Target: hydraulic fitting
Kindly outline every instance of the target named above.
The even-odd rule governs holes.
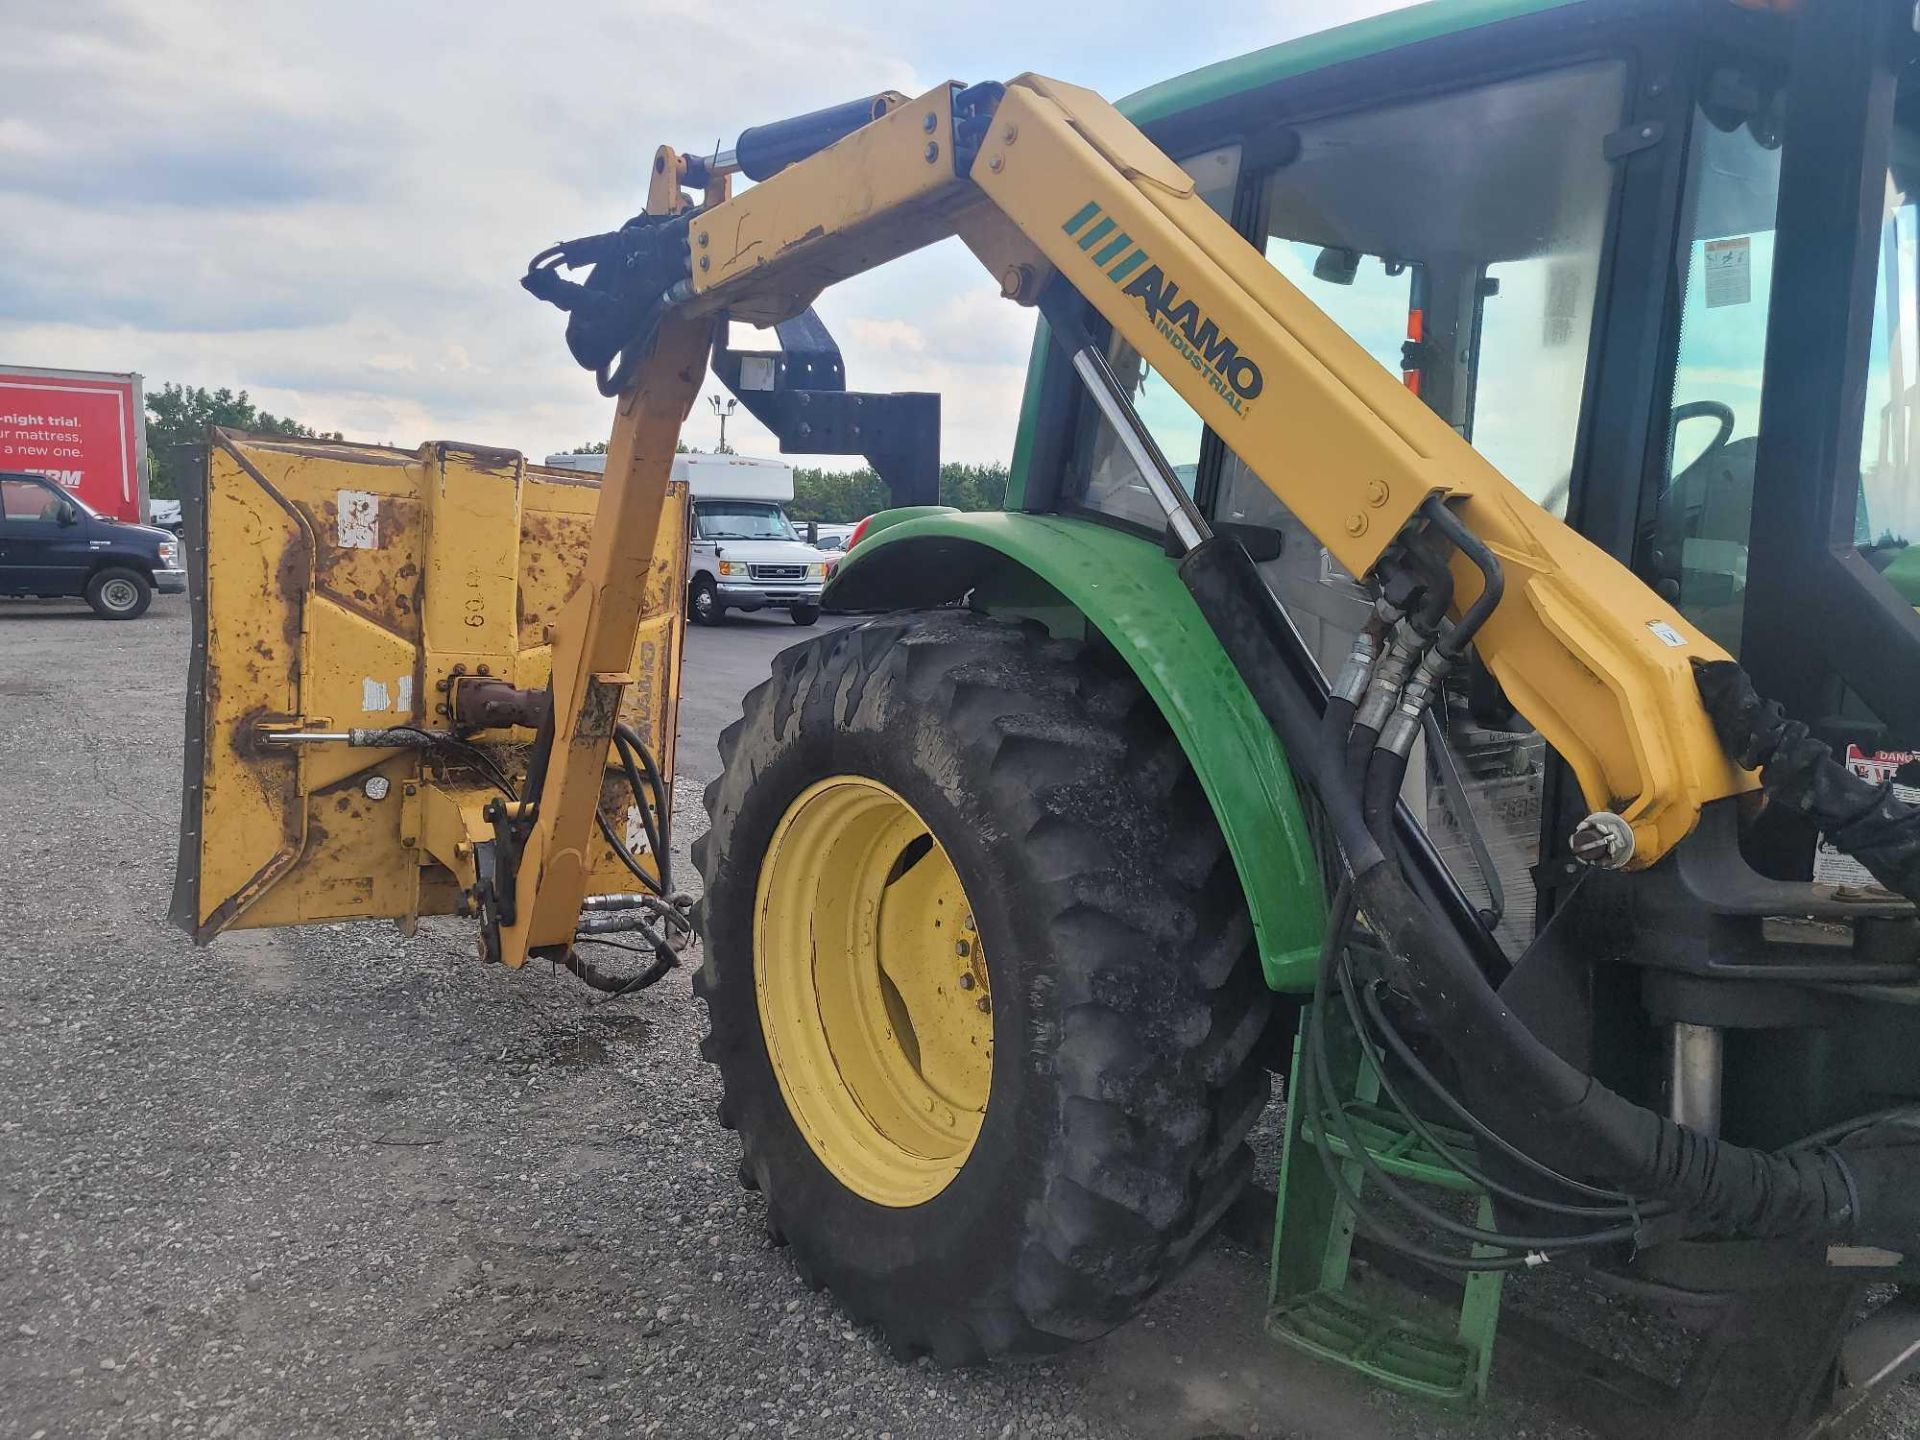
[[[1399,695],[1415,665],[1429,643],[1403,618],[1395,624],[1387,654],[1378,664],[1355,716],[1355,724],[1378,734],[1392,713]]]
[[[1437,646],[1422,657],[1402,692],[1399,703],[1381,731],[1377,747],[1400,757],[1408,756],[1421,727],[1424,714],[1441,692],[1442,682],[1452,667],[1453,661]]]
[[[1357,707],[1364,696],[1378,656],[1379,646],[1378,640],[1370,630],[1364,628],[1355,635],[1349,655],[1332,688],[1332,698],[1345,701]]]

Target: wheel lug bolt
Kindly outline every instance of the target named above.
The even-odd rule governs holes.
[[[959,986],[962,990],[970,990],[974,988],[975,982],[974,978],[971,973],[964,973],[959,976],[958,982]]]
[[[976,1007],[982,1013],[991,1013],[991,1004],[989,998],[983,996],[976,1001]]]
[[[955,947],[957,956],[966,957],[971,953],[971,947],[969,942],[965,939],[961,939],[956,941]]]

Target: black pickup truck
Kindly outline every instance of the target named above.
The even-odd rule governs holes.
[[[32,473],[0,472],[0,597],[84,597],[98,615],[107,619],[132,619],[146,612],[154,592],[184,592],[187,572],[179,566],[180,542],[166,530],[102,517],[52,481]]]

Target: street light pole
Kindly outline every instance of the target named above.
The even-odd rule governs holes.
[[[709,395],[709,402],[719,421],[719,432],[718,453],[725,454],[731,453],[726,440],[726,426],[728,418],[734,413],[738,403],[737,398],[729,398],[723,403],[719,395]]]

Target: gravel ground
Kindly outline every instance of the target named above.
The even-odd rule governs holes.
[[[145,621],[105,625],[73,605],[9,605],[0,615],[0,1255],[0,1434],[11,1436],[561,1435],[971,1437],[1577,1437],[1587,1433],[1538,1403],[1526,1367],[1503,1363],[1494,1406],[1470,1417],[1396,1401],[1274,1346],[1259,1331],[1263,1260],[1223,1241],[1123,1331],[1050,1362],[957,1372],[896,1363],[824,1295],[808,1292],[766,1236],[761,1202],[735,1183],[736,1144],[712,1119],[718,1086],[695,1052],[705,1022],[682,970],[643,995],[595,1006],[571,977],[536,966],[514,976],[476,963],[466,926],[430,921],[409,941],[388,924],[232,935],[199,952],[164,923],[175,835],[187,624],[183,601],[163,596]],[[689,783],[677,797],[682,845],[700,823]],[[686,751],[711,749],[712,734],[685,734]]]

